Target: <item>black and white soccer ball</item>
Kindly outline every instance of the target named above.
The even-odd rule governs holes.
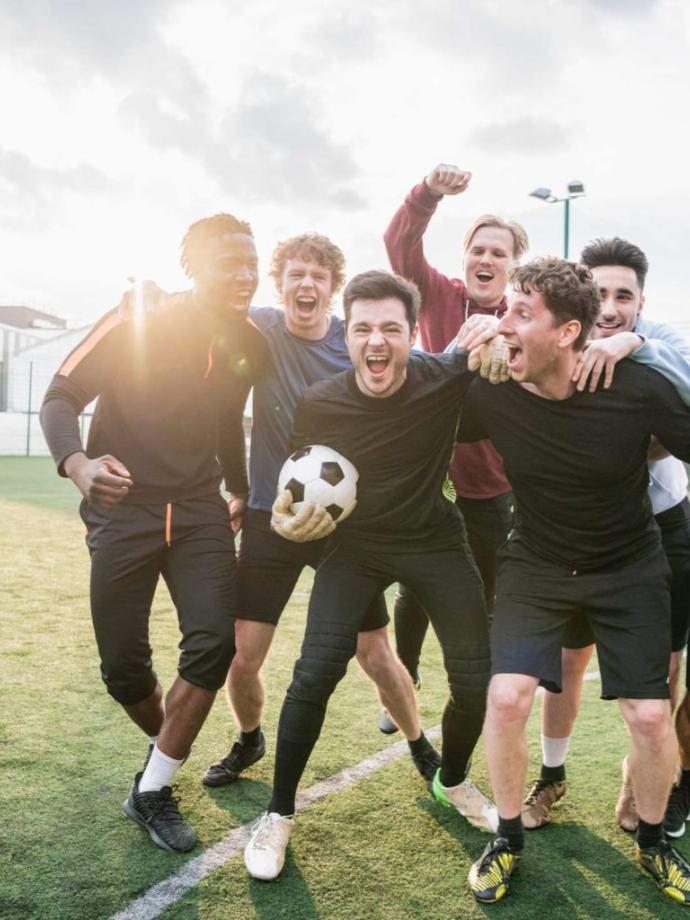
[[[359,475],[353,464],[332,448],[321,445],[310,445],[295,451],[284,464],[279,474],[278,492],[289,489],[293,497],[292,512],[297,513],[306,501],[325,507],[334,521],[339,522],[345,519],[352,511],[356,504],[356,486]]]

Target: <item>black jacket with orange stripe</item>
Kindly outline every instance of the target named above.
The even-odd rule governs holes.
[[[271,362],[264,336],[248,321],[223,318],[201,308],[189,293],[180,297],[166,310],[137,317],[125,317],[116,309],[105,315],[64,361],[45,394],[40,415],[44,434],[61,476],[66,457],[83,449],[78,418],[83,408],[98,396],[85,452],[91,459],[109,453],[126,465],[134,482],[126,501],[137,504],[175,501],[216,492],[223,477],[227,488],[234,493],[247,492],[243,411],[250,388]]]

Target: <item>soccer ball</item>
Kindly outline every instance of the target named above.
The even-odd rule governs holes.
[[[297,513],[306,501],[325,507],[334,521],[340,522],[350,514],[356,505],[356,485],[359,475],[353,464],[330,447],[319,445],[312,445],[300,449],[293,453],[284,464],[279,475],[278,492],[289,489],[293,497],[292,512]]]

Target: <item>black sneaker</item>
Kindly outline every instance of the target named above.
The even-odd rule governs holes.
[[[688,813],[690,805],[687,789],[678,784],[674,784],[670,794],[663,823],[664,831],[666,835],[674,838],[682,837],[685,832],[685,823],[688,817]]]
[[[662,892],[681,904],[690,905],[690,866],[668,842],[664,842],[658,846],[642,849],[638,847],[637,852],[639,863],[654,879]]]
[[[139,793],[139,783],[143,774],[139,772],[135,777],[129,797],[123,804],[124,813],[147,831],[154,842],[160,847],[171,852],[187,852],[195,846],[197,839],[194,829],[181,815],[178,808],[178,798],[174,796],[172,787],[166,786],[159,790]]]
[[[431,743],[427,740],[425,750],[416,753],[411,750],[409,751],[415,766],[419,773],[425,781],[430,791],[432,790],[432,785],[434,777],[441,766],[441,756]]]
[[[265,755],[265,737],[262,731],[259,744],[255,746],[235,742],[227,755],[218,762],[209,767],[201,780],[205,786],[216,787],[235,782],[238,778],[241,772],[260,760]]]
[[[516,868],[522,852],[512,849],[506,838],[498,837],[487,845],[482,854],[472,865],[468,878],[470,887],[476,899],[481,903],[494,903],[500,900],[508,893],[510,882],[510,877]]]

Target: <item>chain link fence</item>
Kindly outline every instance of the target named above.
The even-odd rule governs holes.
[[[49,452],[39,422],[39,412],[43,397],[53,375],[55,368],[48,368],[41,362],[28,361],[22,367],[14,369],[11,378],[6,384],[2,403],[4,411],[0,411],[0,455],[17,456],[47,456]],[[88,407],[80,416],[80,425],[83,442],[85,442],[93,412],[92,407]]]

